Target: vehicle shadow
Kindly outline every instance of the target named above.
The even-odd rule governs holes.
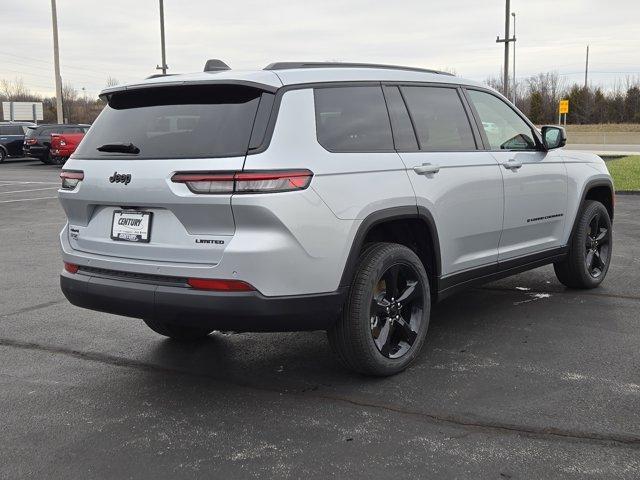
[[[182,373],[208,379],[266,388],[300,392],[315,391],[322,387],[353,388],[390,384],[399,385],[420,376],[441,375],[443,361],[452,361],[449,354],[466,350],[471,342],[475,344],[490,344],[495,337],[496,318],[512,317],[510,328],[525,309],[514,309],[514,299],[521,299],[522,291],[496,291],[475,289],[445,300],[433,308],[427,339],[420,356],[407,371],[397,376],[385,378],[368,377],[347,371],[334,358],[324,332],[222,334],[216,332],[203,341],[185,344],[163,339],[150,351],[145,361],[165,366]]]

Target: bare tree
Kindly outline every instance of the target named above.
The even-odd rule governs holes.
[[[19,78],[15,78],[14,80],[0,79],[0,94],[9,101],[29,101],[33,96],[29,90],[25,85],[23,79]]]
[[[109,76],[108,75],[106,82],[106,88],[113,87],[119,85],[120,82],[116,78]]]

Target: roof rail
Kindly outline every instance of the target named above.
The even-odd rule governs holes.
[[[204,68],[204,72],[215,71],[223,71],[232,69],[227,65],[227,64],[222,61],[218,59],[209,59],[206,63]]]
[[[387,69],[411,71],[454,76],[452,73],[436,70],[413,67],[381,64],[330,62],[276,62],[268,65],[264,70],[304,69],[305,68],[364,68]]]
[[[171,76],[177,75],[178,74],[170,73],[161,74],[163,73],[156,73],[158,74],[153,74],[145,78],[146,79],[150,79],[162,77]]]

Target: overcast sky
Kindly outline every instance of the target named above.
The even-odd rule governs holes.
[[[390,2],[371,0],[225,0],[165,0],[167,60],[171,73],[199,71],[207,58],[220,58],[234,68],[261,68],[274,61],[300,60],[319,61],[329,60],[399,64],[453,70],[461,76],[480,81],[497,74],[502,67],[504,45],[495,43],[496,35],[504,36],[504,0],[397,0]],[[640,0],[511,0],[512,10],[517,13],[517,78],[523,78],[543,71],[558,71],[568,82],[583,81],[586,44],[591,44],[590,65],[591,83],[609,86],[628,75],[640,76]],[[62,78],[80,89],[84,86],[90,96],[103,88],[109,75],[125,83],[155,73],[155,66],[160,63],[158,0],[57,0]],[[0,78],[22,78],[31,90],[49,94],[54,91],[50,0],[0,0],[3,38],[0,44]]]

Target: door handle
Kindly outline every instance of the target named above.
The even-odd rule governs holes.
[[[516,170],[522,167],[522,162],[518,160],[514,159],[510,159],[510,160],[504,163],[503,162],[503,166],[507,169],[514,170]]]
[[[440,166],[436,164],[426,163],[425,163],[420,166],[413,167],[413,169],[417,174],[421,175],[434,174],[439,172],[440,168]]]

